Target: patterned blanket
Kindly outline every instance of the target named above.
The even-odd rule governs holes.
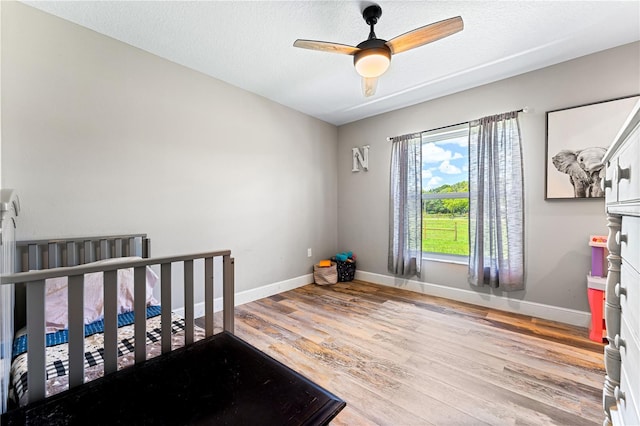
[[[55,336],[47,337],[46,360],[46,397],[60,392],[68,388],[68,344],[64,337],[64,333],[58,331]],[[21,349],[26,349],[26,335],[24,341],[18,343],[19,337],[14,345],[15,358],[11,368],[11,385],[10,398],[20,406],[26,405],[28,392],[27,385],[27,353]],[[100,325],[93,327],[93,332],[85,337],[85,383],[102,376],[104,372],[103,363],[104,334],[99,329]],[[130,319],[119,319],[119,323],[125,324],[118,329],[118,370],[134,364],[133,356],[135,343],[134,335],[133,314]],[[147,360],[161,354],[161,316],[148,308],[147,331]],[[172,313],[172,349],[184,346],[184,334],[185,324],[184,320]],[[204,338],[204,330],[196,326],[194,335],[196,340]]]

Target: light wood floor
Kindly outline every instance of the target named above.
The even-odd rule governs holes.
[[[337,425],[429,425],[488,424],[575,425],[602,424],[601,393],[604,378],[603,345],[588,340],[586,329],[485,308],[358,281],[327,286],[311,285],[236,307],[236,334],[243,339],[329,390],[346,401],[348,405],[331,424]]]

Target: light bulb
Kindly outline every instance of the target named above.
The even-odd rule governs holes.
[[[362,77],[369,78],[373,78],[378,77],[384,73],[388,68],[390,64],[390,54],[387,50],[375,48],[371,48],[357,52],[354,61],[356,70]]]

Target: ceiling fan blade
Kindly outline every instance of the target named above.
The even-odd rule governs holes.
[[[352,55],[359,51],[360,49],[356,47],[342,44],[321,41],[307,40],[297,39],[292,46],[296,47],[314,50],[351,55]]]
[[[362,77],[362,83],[363,93],[365,97],[369,97],[374,95],[376,91],[377,87],[378,79],[377,77],[371,78],[366,78]]]
[[[462,30],[464,26],[462,18],[459,16],[448,19],[427,25],[413,30],[396,37],[386,42],[386,44],[391,50],[393,54],[400,53],[446,37]]]

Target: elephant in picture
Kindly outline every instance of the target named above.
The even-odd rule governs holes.
[[[604,197],[604,192],[601,186],[601,182],[604,178],[605,170],[604,166],[601,161],[606,152],[606,148],[598,147],[591,147],[580,150],[563,150],[559,152],[552,158],[552,162],[558,171],[569,175],[570,182],[574,189],[574,196],[577,198],[591,198]]]

